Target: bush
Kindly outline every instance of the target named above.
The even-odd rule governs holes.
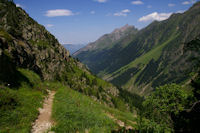
[[[181,86],[174,84],[166,84],[168,85],[161,86],[157,88],[156,89],[151,95],[147,97],[145,101],[143,103],[144,108],[145,108],[144,112],[140,112],[140,117],[144,117],[143,116],[150,120],[150,122],[154,122],[158,124],[163,127],[163,130],[166,130],[173,129],[173,122],[172,117],[178,115],[182,110],[183,112],[186,102],[187,104],[187,99],[188,95],[181,89]]]

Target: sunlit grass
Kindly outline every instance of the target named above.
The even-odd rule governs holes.
[[[52,129],[54,131],[59,133],[66,132],[84,132],[87,130],[90,132],[94,133],[99,132],[110,132],[115,129],[119,128],[119,127],[114,120],[108,117],[108,113],[114,115],[117,119],[125,121],[130,125],[134,125],[135,118],[132,113],[124,112],[122,112],[116,109],[111,108],[94,101],[93,99],[73,90],[68,87],[62,86],[64,87],[59,88],[55,96],[53,107],[53,118],[56,124]]]

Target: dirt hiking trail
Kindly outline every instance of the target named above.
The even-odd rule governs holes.
[[[44,101],[43,108],[39,108],[39,115],[35,122],[33,124],[32,128],[31,133],[43,133],[45,132],[52,127],[53,123],[52,119],[51,121],[52,107],[53,101],[55,93],[55,91],[48,91],[48,93],[49,93],[47,98]]]

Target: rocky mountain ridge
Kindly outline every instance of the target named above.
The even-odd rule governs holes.
[[[75,56],[82,52],[89,51],[96,51],[97,49],[101,51],[97,51],[100,52],[104,49],[111,48],[113,43],[115,43],[124,37],[130,34],[135,34],[137,31],[137,29],[133,26],[126,24],[126,25],[120,28],[116,29],[112,32],[110,34],[106,34],[99,38],[97,41],[90,43],[86,46],[75,53],[73,55]]]
[[[1,16],[0,20],[1,26],[0,24],[1,33],[0,31],[1,48],[3,51],[6,50],[10,57],[18,67],[28,68],[38,73],[42,76],[44,80],[52,80],[56,77],[55,73],[61,74],[63,70],[65,64],[62,62],[69,59],[69,53],[64,47],[60,45],[56,38],[47,31],[44,26],[40,25],[27,15],[24,10],[19,7],[17,7],[10,2],[5,4],[1,3],[0,7],[1,9],[0,16]],[[50,65],[44,65],[48,63]]]

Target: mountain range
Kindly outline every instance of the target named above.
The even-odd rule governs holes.
[[[100,77],[106,80],[111,82],[116,85],[124,88],[129,91],[138,93],[142,95],[147,94],[153,90],[153,88],[169,83],[186,83],[191,78],[189,75],[196,72],[195,67],[195,62],[194,64],[188,61],[191,58],[199,58],[199,52],[187,51],[185,49],[185,44],[199,37],[200,33],[200,1],[192,7],[187,11],[183,13],[176,13],[171,15],[169,19],[162,21],[155,21],[143,29],[139,30],[127,25],[109,34],[105,35],[93,43],[89,44],[72,55],[80,59],[79,60],[83,63],[87,65],[92,72],[96,74]],[[115,35],[118,30],[122,36]],[[113,42],[113,38],[115,38]]]

